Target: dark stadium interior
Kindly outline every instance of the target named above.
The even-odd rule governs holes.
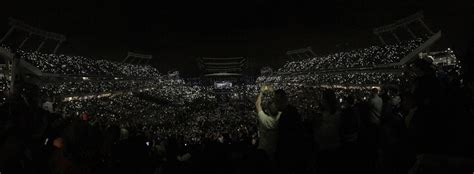
[[[359,1],[285,1],[281,0],[229,1],[118,1],[114,0],[48,1],[10,0],[1,3],[0,18],[0,174],[21,173],[151,173],[155,174],[178,173],[275,173],[280,174],[379,173],[400,174],[451,173],[474,173],[474,3],[466,0],[456,1],[363,0]]]
[[[273,1],[269,0],[249,1],[205,1],[180,3],[172,1],[158,2],[145,2],[104,0],[100,1],[33,1],[15,1],[5,2],[8,7],[0,11],[3,20],[10,16],[25,20],[31,25],[67,35],[68,39],[63,49],[64,53],[78,54],[86,56],[96,56],[111,59],[121,59],[125,53],[116,50],[131,50],[156,55],[160,58],[153,61],[161,71],[166,72],[171,69],[177,69],[184,75],[191,75],[197,71],[194,60],[196,56],[246,56],[256,63],[254,70],[258,71],[258,66],[266,66],[266,61],[277,59],[281,66],[284,62],[283,54],[286,50],[309,46],[313,46],[320,55],[346,49],[378,43],[376,39],[371,33],[372,29],[421,10],[425,12],[426,20],[433,28],[443,30],[447,37],[454,37],[449,42],[461,42],[456,45],[464,45],[471,32],[471,8],[467,2],[457,1],[447,3],[440,1],[380,1],[370,0],[350,2],[342,1],[313,2],[309,1]],[[0,30],[5,33],[8,29],[7,22],[2,22]],[[183,60],[190,66],[183,66]]]

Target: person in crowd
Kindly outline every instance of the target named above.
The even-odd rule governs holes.
[[[360,115],[358,111],[357,102],[355,96],[349,95],[343,100],[344,104],[343,108],[341,112],[341,153],[342,153],[341,157],[342,165],[348,166],[342,170],[345,174],[352,171],[356,171],[357,165],[357,161],[359,161],[357,154],[359,149],[358,148],[359,131],[361,124]]]
[[[269,93],[274,91],[268,86],[262,86],[261,90],[258,95],[255,105],[257,113],[259,125],[259,132],[260,136],[258,148],[264,150],[268,156],[271,161],[275,160],[275,156],[278,137],[278,125],[280,117],[282,112],[277,110],[276,105],[274,102],[267,100],[265,104],[268,110],[265,114],[262,104],[263,93],[268,91]]]
[[[415,165],[410,172],[430,171],[432,173],[440,173],[449,171],[455,173],[463,173],[473,169],[474,162],[465,156],[472,156],[474,140],[466,137],[473,137],[473,130],[474,120],[469,113],[469,107],[462,103],[463,94],[459,94],[460,90],[453,90],[453,87],[446,88],[447,85],[437,78],[434,65],[422,60],[417,60],[413,65],[413,71],[418,75],[413,84],[411,91],[413,95],[415,107],[410,117],[408,130],[410,137],[410,142],[414,147],[417,158]],[[455,165],[450,161],[458,161],[459,163]],[[443,167],[435,163],[443,163]]]
[[[381,97],[379,95],[379,89],[375,88],[372,88],[371,92],[371,96],[369,100],[370,112],[370,121],[373,125],[378,126],[380,126],[381,120],[382,109],[383,105],[383,101]]]
[[[385,173],[407,173],[409,168],[409,161],[414,162],[409,159],[409,150],[405,137],[407,137],[407,130],[405,126],[404,118],[400,108],[400,98],[399,93],[397,89],[388,89],[385,97],[382,111],[381,132],[381,148],[383,152],[381,156],[382,170]]]
[[[341,131],[342,136],[341,141],[343,145],[349,145],[349,146],[353,145],[357,142],[358,132],[360,125],[360,120],[359,116],[357,112],[357,103],[356,98],[352,95],[350,95],[344,99],[344,104],[343,108],[341,112],[341,125],[342,133]]]
[[[325,90],[322,94],[321,101],[320,112],[317,116],[315,124],[315,129],[316,141],[319,146],[317,154],[318,171],[321,173],[326,173],[337,172],[338,168],[337,169],[338,160],[340,160],[341,150],[342,134],[341,121],[341,114],[334,91],[330,90]]]
[[[297,109],[293,106],[289,104],[289,99],[287,94],[283,89],[279,89],[274,92],[274,96],[273,101],[275,104],[277,111],[282,112],[278,124],[279,134],[278,132],[277,155],[277,163],[280,173],[301,173],[303,169],[303,164],[301,156],[303,155],[302,148],[303,140],[302,140],[304,132],[302,129],[303,125],[301,121],[301,117]]]

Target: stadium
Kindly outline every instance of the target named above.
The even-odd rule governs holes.
[[[104,46],[99,38],[87,41],[79,38],[99,37],[91,32],[81,35],[48,22],[20,16],[0,18],[0,38],[0,173],[184,173],[354,173],[472,173],[474,169],[474,86],[472,72],[472,44],[465,49],[453,46],[455,32],[445,32],[433,15],[426,15],[423,7],[410,11],[396,9],[398,15],[375,25],[368,21],[364,37],[373,39],[356,39],[355,44],[331,44],[339,41],[317,43],[313,36],[294,34],[309,32],[302,27],[298,29],[258,25],[253,29],[237,26],[223,27],[231,24],[227,22],[197,29],[195,35],[180,31],[188,24],[193,24],[193,17],[175,31],[171,22],[182,18],[159,19],[170,22],[169,26],[159,22],[159,32],[152,31],[140,20],[129,19],[127,32],[133,33],[129,49],[115,49],[109,54],[109,45]],[[141,18],[155,15],[143,6],[132,5],[130,15]],[[221,10],[223,19],[242,21],[233,11],[241,11],[242,4],[233,9]],[[339,37],[348,40],[359,35],[360,29],[344,27],[348,29],[334,35],[354,34]],[[273,33],[289,33],[298,30],[291,35],[281,34],[280,38]],[[260,5],[275,5],[263,0]],[[161,41],[150,40],[156,36]]]

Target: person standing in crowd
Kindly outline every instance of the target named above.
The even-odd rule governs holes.
[[[358,149],[358,144],[360,124],[361,124],[360,115],[358,112],[358,107],[356,98],[352,95],[348,95],[344,100],[343,106],[341,112],[341,151],[342,155],[341,156],[343,164],[348,167],[343,169],[344,173],[353,172],[357,167],[357,161],[360,161],[357,157]]]
[[[408,134],[416,155],[416,161],[410,170],[411,173],[468,173],[473,171],[474,162],[472,159],[474,143],[472,138],[474,133],[473,128],[474,119],[469,113],[469,106],[462,104],[464,94],[459,93],[460,91],[453,87],[447,88],[445,83],[436,76],[436,72],[433,64],[421,59],[415,61],[412,67],[412,71],[416,73],[417,77],[412,84],[411,92],[413,97],[413,112],[407,116]]]
[[[379,95],[379,89],[375,88],[372,88],[371,93],[371,98],[369,99],[370,115],[370,122],[376,126],[379,126],[381,122],[381,116],[383,105],[383,101],[381,97]]]
[[[322,94],[321,109],[320,113],[317,115],[315,129],[316,141],[319,145],[319,148],[317,154],[318,171],[321,173],[327,173],[336,172],[338,168],[338,161],[341,154],[341,114],[336,98],[334,91],[330,90],[325,90]]]
[[[372,88],[371,92],[371,96],[369,100],[369,119],[368,130],[372,132],[373,132],[374,139],[373,143],[375,149],[373,149],[374,151],[374,155],[375,165],[376,169],[380,169],[381,161],[381,153],[382,153],[380,148],[381,142],[381,133],[382,129],[381,126],[382,118],[382,114],[384,102],[382,98],[379,94],[380,94],[380,90],[377,88]]]
[[[382,152],[381,159],[382,169],[384,173],[407,173],[408,171],[410,159],[409,156],[409,152],[410,152],[405,140],[406,134],[406,129],[403,115],[400,108],[400,101],[399,93],[397,89],[387,89],[386,97],[382,100],[384,101],[382,112],[381,129],[381,146]]]
[[[272,172],[276,171],[275,167],[276,165],[275,160],[277,144],[278,136],[278,125],[279,119],[282,113],[278,111],[274,102],[270,99],[272,90],[270,86],[263,85],[260,90],[255,103],[258,121],[258,131],[259,137],[257,151],[249,155],[251,155],[250,161],[252,161],[249,165],[250,170],[253,171]],[[256,161],[259,164],[255,164]]]
[[[278,122],[282,112],[278,111],[274,102],[266,102],[268,109],[268,114],[263,111],[262,104],[262,97],[264,92],[268,91],[272,91],[270,87],[266,86],[263,86],[258,95],[257,98],[256,104],[255,104],[258,117],[259,127],[259,132],[260,136],[258,148],[264,150],[270,159],[274,160],[275,155],[278,132]]]
[[[278,132],[277,154],[277,158],[276,156],[279,172],[284,173],[302,173],[304,169],[303,155],[303,151],[304,147],[302,147],[303,141],[303,126],[300,115],[295,107],[289,104],[288,94],[283,89],[277,89],[274,93],[273,101],[277,109],[281,114],[278,124],[279,134]]]

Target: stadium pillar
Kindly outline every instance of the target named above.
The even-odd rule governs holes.
[[[126,63],[127,59],[128,61],[129,56],[127,55],[122,62],[122,63]]]
[[[411,30],[408,26],[404,25],[404,27],[409,33],[413,38],[414,39],[416,39],[416,36]]]
[[[308,51],[313,55],[310,56],[315,57],[316,55],[313,51],[311,47],[308,47]]]
[[[18,69],[19,60],[16,54],[12,57],[11,74],[10,72],[11,77],[10,82],[10,95],[12,95],[16,93],[17,92],[16,87],[16,82],[18,79],[18,74],[19,76]]]
[[[421,18],[418,19],[418,20],[421,25],[426,29],[428,33],[432,35],[433,34],[434,34],[431,29],[427,26]]]
[[[400,40],[398,36],[397,36],[395,32],[391,31],[391,33],[398,42],[400,42]]]
[[[36,50],[36,52],[39,52],[44,45],[46,41],[46,38],[44,38]]]
[[[133,60],[134,64],[139,64],[140,60],[140,59],[135,57]]]
[[[135,57],[134,57],[130,60],[132,61],[129,61],[130,64],[134,64],[138,63],[138,60],[140,60]]]
[[[53,52],[53,54],[57,54],[56,53],[60,46],[63,42],[62,40],[60,41],[59,41],[55,48]]]
[[[310,59],[311,57],[312,56],[308,53],[310,52],[305,52],[306,58]]]
[[[32,33],[29,33],[27,36],[22,42],[19,46],[19,48],[22,48],[24,45],[29,39],[31,37]]]
[[[123,63],[132,64],[135,59],[133,58],[135,57],[131,57],[129,58],[128,59],[126,62]]]
[[[9,30],[2,38],[0,41],[0,43],[3,43],[8,36],[11,35],[11,34],[14,30],[16,28],[12,26]]]
[[[383,45],[386,45],[386,43],[383,38],[380,34],[377,34],[377,35],[379,39]]]
[[[287,54],[291,61],[293,61],[293,57],[292,54]]]

